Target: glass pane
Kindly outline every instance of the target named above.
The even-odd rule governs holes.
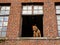
[[[6,31],[7,29],[7,27],[2,27],[2,31]]]
[[[38,14],[38,11],[34,11],[33,14]]]
[[[27,10],[27,6],[23,6],[23,10]]]
[[[60,36],[60,33],[57,34]]]
[[[32,11],[28,11],[27,14],[32,14]]]
[[[60,21],[57,21],[58,25],[60,25]]]
[[[56,10],[56,14],[60,14],[60,10]]]
[[[57,20],[60,20],[60,15],[57,15]]]
[[[39,9],[43,9],[43,6],[39,6]]]
[[[2,32],[2,37],[6,37],[6,32]]]
[[[2,26],[2,22],[0,22],[0,26]]]
[[[60,6],[56,6],[56,9],[60,9]]]
[[[10,11],[5,11],[5,14],[9,15]]]
[[[4,21],[8,21],[8,17],[7,16],[3,18]]]
[[[1,14],[0,15],[5,15],[5,11],[1,11]]]
[[[0,27],[0,32],[2,29],[2,27]]]
[[[57,32],[60,33],[60,30]]]
[[[43,14],[43,11],[41,10],[39,11],[34,11],[34,14]]]
[[[1,10],[6,10],[4,5],[3,7],[2,5]]]
[[[39,9],[39,6],[34,6],[34,9]]]
[[[0,17],[0,21],[3,21],[3,17]]]
[[[58,30],[60,30],[60,26],[58,26]]]
[[[28,10],[32,10],[32,6],[28,6]]]
[[[6,10],[10,10],[10,6],[6,6]]]
[[[1,10],[0,15],[8,15],[10,11],[2,11]]]
[[[27,14],[27,11],[23,11],[22,14]]]
[[[3,26],[7,26],[8,24],[8,22],[3,22]]]
[[[43,14],[43,10],[39,10],[38,14]]]

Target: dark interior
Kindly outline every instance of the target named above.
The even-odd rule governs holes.
[[[22,15],[22,37],[33,37],[32,25],[33,25],[37,24],[35,25],[40,29],[41,33],[41,37],[43,37],[43,15]]]

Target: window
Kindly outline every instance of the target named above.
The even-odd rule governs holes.
[[[10,6],[4,5],[0,5],[0,37],[6,37],[6,34],[8,22],[8,18],[10,11]]]
[[[39,6],[37,5],[35,6],[34,6],[33,10],[33,14],[43,14],[43,6]]]
[[[22,14],[23,15],[29,15],[33,14],[34,15],[39,14],[43,14],[43,6],[41,5],[23,5]]]
[[[56,14],[60,14],[60,6],[58,6],[60,5],[56,6]]]
[[[23,9],[22,14],[32,14],[32,6],[23,6]]]
[[[43,4],[40,5],[40,3],[26,3],[25,5],[25,2],[22,6],[22,31],[21,36],[24,37],[33,37],[33,30],[32,26],[36,24],[36,28],[37,26],[38,28],[39,29],[41,33],[41,37],[43,37]]]
[[[58,30],[58,34],[60,37],[60,5],[56,5],[56,10],[57,20]]]
[[[10,6],[0,6],[0,15],[9,15],[10,10]]]
[[[58,29],[58,34],[60,37],[60,15],[57,15],[57,19]]]

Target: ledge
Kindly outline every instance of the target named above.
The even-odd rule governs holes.
[[[60,37],[53,38],[45,37],[20,37],[14,38],[10,38],[4,37],[6,38],[0,38],[0,39],[11,40],[60,40]]]
[[[30,40],[33,39],[31,40],[43,39],[47,39],[47,37],[21,37],[17,39],[23,39]]]
[[[59,40],[60,38],[60,37],[53,38],[45,37],[20,37],[16,39],[27,40]]]

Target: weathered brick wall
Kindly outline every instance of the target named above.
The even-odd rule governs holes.
[[[60,45],[60,40],[54,40],[56,39],[53,40],[50,39],[46,40],[7,40],[4,42],[0,43],[0,45]]]
[[[55,2],[60,2],[60,0],[0,0],[0,3],[11,3],[11,8],[9,17],[8,26],[7,32],[7,36],[9,39],[16,38],[18,37],[20,32],[19,32],[21,29],[21,5],[22,7],[21,3],[24,2],[24,3],[27,2],[25,3],[30,2],[43,2],[44,4],[44,10],[43,23],[43,30],[44,36],[49,38],[49,37],[53,38],[51,37],[57,37],[58,36],[57,29],[57,20],[55,12]],[[0,45],[59,45],[60,43],[59,44],[60,40],[54,40],[50,39],[52,40],[47,39],[45,40],[6,40],[6,42],[4,42],[0,43]]]
[[[0,3],[11,3],[11,9],[9,17],[9,20],[7,33],[7,37],[12,38],[18,37],[19,36],[19,32],[21,29],[21,20],[20,22],[21,18],[21,5],[22,7],[21,3],[24,2],[24,3],[27,2],[25,3],[30,2],[43,2],[44,4],[44,10],[43,23],[43,32],[45,37],[54,37],[58,36],[57,29],[57,24],[55,12],[55,5],[54,1],[56,2],[56,0],[53,0],[55,1],[49,0],[8,0],[10,1],[6,0],[3,1],[1,0]],[[58,0],[58,1],[59,1],[60,0]]]

